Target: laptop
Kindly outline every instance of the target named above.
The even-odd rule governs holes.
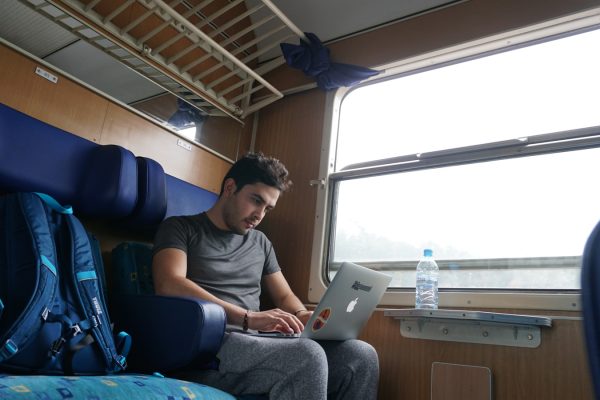
[[[322,340],[341,340],[356,339],[378,304],[392,279],[389,275],[363,267],[354,263],[344,262],[336,274],[307,323],[302,333],[293,335],[278,333],[260,333],[259,336],[279,337],[283,338],[298,337]]]

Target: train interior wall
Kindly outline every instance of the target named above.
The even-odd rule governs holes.
[[[380,399],[431,398],[432,366],[436,363],[485,367],[491,371],[493,399],[593,399],[583,340],[581,313],[540,310],[494,310],[515,313],[556,316],[552,329],[543,329],[542,346],[534,349],[410,339],[401,336],[398,322],[383,315],[383,306],[374,313],[362,336],[378,350],[381,364]],[[217,193],[229,162],[197,146],[188,151],[178,146],[172,133],[91,90],[66,78],[54,84],[34,75],[36,62],[8,47],[0,46],[0,102],[48,123],[98,143],[122,145],[140,156],[150,157],[161,163],[167,173]],[[292,190],[282,196],[276,208],[264,221],[261,228],[272,240],[284,272],[294,290],[303,301],[307,302],[309,277],[318,187],[309,185],[310,181],[318,178],[327,95],[317,88],[289,95],[265,108],[245,123],[240,141],[239,154],[250,148],[252,134],[253,118],[257,118],[254,150],[278,157],[287,165],[294,183]],[[558,17],[600,5],[599,1],[577,0],[556,2],[507,0],[503,1],[470,0],[439,11],[410,19],[334,43],[330,46],[334,60],[373,67],[481,37]],[[87,227],[100,238],[105,259],[116,244],[125,240],[152,241],[151,235],[121,231],[102,221],[85,221]],[[309,81],[298,72],[283,67],[271,73],[276,86],[282,89],[293,88]]]

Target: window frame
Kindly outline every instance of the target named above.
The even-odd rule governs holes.
[[[502,158],[511,158],[543,154],[575,149],[600,147],[600,126],[590,127],[483,144],[402,156],[353,164],[335,172],[335,157],[341,105],[344,97],[357,88],[414,73],[492,54],[598,28],[600,24],[600,7],[584,12],[538,24],[400,61],[392,65],[384,66],[385,73],[351,89],[343,88],[327,94],[320,167],[318,192],[308,297],[310,302],[318,302],[328,286],[327,270],[336,186],[342,180],[376,175],[401,170],[405,171],[481,162]],[[574,311],[581,310],[579,291],[537,290],[441,289],[440,294],[440,307],[467,307],[565,310]],[[414,307],[414,289],[389,288],[380,304]],[[389,165],[382,166],[383,161]]]

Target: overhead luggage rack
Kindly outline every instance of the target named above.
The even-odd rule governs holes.
[[[238,120],[281,98],[282,94],[261,76],[285,62],[277,48],[281,42],[304,38],[304,34],[268,0],[122,0],[18,0],[152,81],[209,115],[226,114]],[[274,53],[276,57],[260,66],[259,58]],[[260,91],[260,99],[253,102],[253,95]]]

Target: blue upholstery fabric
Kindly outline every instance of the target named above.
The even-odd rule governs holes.
[[[0,192],[36,191],[49,194],[62,204],[72,205],[77,214],[117,218],[131,213],[137,199],[137,169],[134,156],[130,151],[115,145],[102,146],[54,127],[0,104]]]
[[[193,399],[216,400],[236,400],[233,396],[214,388],[199,384],[187,382],[175,379],[151,375],[131,374],[121,374],[123,375],[99,376],[26,376],[0,375],[0,399],[21,400],[39,399],[50,400],[62,400],[66,399],[79,400],[103,400],[107,399],[146,400],[176,400]]]
[[[78,186],[84,172],[81,166],[86,165],[86,161],[97,144],[71,134],[39,121],[4,105],[0,103],[0,187],[5,192],[32,191],[38,191],[49,194],[63,204],[72,204],[72,200],[77,196]]]
[[[137,167],[135,158],[132,152],[116,145],[108,145],[102,146],[98,145],[90,154],[87,164],[81,166],[84,172],[77,196],[72,203],[81,214],[114,218],[119,218],[129,215],[134,209],[137,199]]]
[[[226,317],[222,307],[213,303],[196,299],[147,295],[121,295],[112,300],[111,315],[115,325],[115,331],[127,331],[132,336],[132,347],[127,361],[133,370],[147,372],[158,371],[167,372],[184,367],[210,367],[221,345],[225,331]]]
[[[153,295],[155,292],[152,276],[152,245],[148,243],[134,242],[122,242],[112,249],[111,254],[111,271],[112,283],[111,292],[114,296],[121,295]]]
[[[215,203],[218,196],[211,192],[167,174],[159,163],[151,159],[143,157],[137,157],[137,176],[138,182],[137,203],[132,213],[123,221],[128,227],[146,229],[155,229],[162,220],[170,216],[191,215],[207,210]]]
[[[581,290],[582,294],[583,316],[583,322],[587,347],[588,358],[593,382],[595,388],[596,398],[600,398],[600,221],[593,230],[589,237],[585,246],[582,261]]]
[[[172,176],[166,175],[167,199],[167,209],[165,217],[184,215],[191,215],[199,213],[208,209],[215,203],[218,197],[216,194],[188,183]]]
[[[135,156],[128,150],[116,145],[100,145],[54,127],[4,105],[0,103],[0,192],[37,191],[49,194],[63,204],[72,205],[76,214],[119,219],[125,218],[126,225],[135,228],[154,228],[167,216],[195,214],[206,210],[214,204],[218,196],[211,192],[166,174],[159,163],[149,158]]]
[[[163,219],[166,213],[167,206],[166,177],[163,167],[157,161],[144,157],[136,157],[137,163],[137,177],[138,181],[137,190],[138,198],[136,206],[132,213],[127,219],[127,224],[143,228],[157,226]]]

